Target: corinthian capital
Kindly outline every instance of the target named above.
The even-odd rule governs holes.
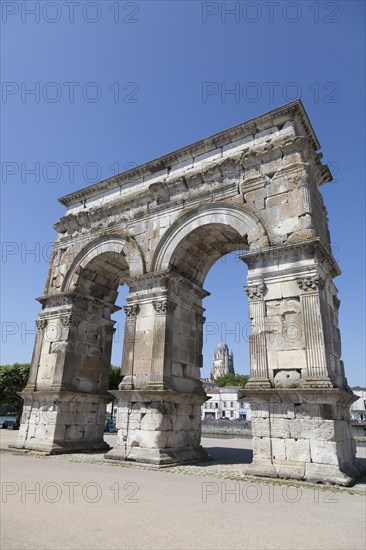
[[[126,314],[127,319],[132,319],[136,317],[139,313],[140,312],[140,308],[137,304],[133,304],[133,305],[124,306],[123,308]]]
[[[244,290],[247,295],[249,299],[254,301],[257,300],[262,300],[264,296],[264,293],[267,287],[263,284],[258,284],[260,285],[246,286],[245,285]]]
[[[161,301],[153,302],[153,304],[155,311],[159,314],[167,314],[172,315],[175,309],[177,304],[169,300],[165,300]]]
[[[324,281],[318,276],[317,275],[315,276],[310,276],[302,278],[297,280],[297,283],[300,289],[303,293],[310,292],[315,292],[323,289],[324,285]]]
[[[75,326],[76,327],[80,322],[80,320],[75,318],[73,315],[66,315],[68,316],[63,316],[60,318],[60,322],[63,327],[67,328],[71,326]]]
[[[36,327],[39,331],[43,331],[46,328],[47,324],[47,319],[39,319],[41,320],[36,320]]]

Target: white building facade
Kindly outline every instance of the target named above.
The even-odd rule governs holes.
[[[216,420],[220,419],[231,420],[251,420],[251,412],[250,403],[246,401],[243,396],[243,392],[241,386],[225,387],[213,386],[211,383],[210,387],[205,388],[207,396],[211,399],[202,405],[202,420]]]
[[[351,414],[352,420],[354,420],[362,422],[366,422],[366,387],[358,386],[351,388],[355,395],[356,395],[360,398],[352,404],[351,407]]]

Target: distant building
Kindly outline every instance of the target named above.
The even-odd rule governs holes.
[[[202,420],[216,420],[222,418],[232,420],[236,420],[240,419],[245,420],[251,420],[251,412],[250,403],[243,398],[243,389],[239,386],[222,387],[202,379],[203,386],[207,395],[211,399],[202,405]]]
[[[234,367],[234,363],[233,352],[230,353],[227,344],[220,342],[214,351],[213,360],[213,364],[211,372],[211,380],[215,381],[218,378],[226,374],[235,374]]]
[[[351,416],[353,420],[362,421],[366,421],[366,388],[364,387],[356,386],[351,388],[355,395],[359,396],[359,399],[351,405]]]

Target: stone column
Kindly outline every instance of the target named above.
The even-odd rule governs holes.
[[[271,387],[268,372],[267,353],[265,331],[265,308],[264,295],[266,286],[264,284],[253,286],[246,286],[245,291],[248,297],[249,313],[249,317],[251,322],[252,332],[250,336],[250,367],[251,377],[248,383],[252,387]]]
[[[297,283],[300,290],[300,300],[302,308],[304,323],[307,364],[308,376],[304,384],[319,387],[333,387],[328,375],[326,361],[324,336],[323,331],[323,323],[321,313],[319,293],[323,290],[324,283],[319,276],[315,275],[297,279]]]
[[[196,366],[202,369],[203,363],[203,357],[202,353],[203,343],[203,326],[205,322],[206,318],[200,313],[196,313],[196,341],[195,358]]]
[[[123,307],[126,314],[125,329],[123,348],[122,364],[121,368],[122,380],[120,387],[126,389],[133,389],[133,377],[134,355],[136,328],[137,317],[140,311],[140,307],[136,304],[128,305]]]
[[[70,354],[67,349],[68,342],[75,344],[79,337],[78,328],[81,320],[70,313],[69,314],[61,316],[57,327],[60,333],[58,334],[59,338],[51,344],[54,348],[57,355],[57,360],[54,369],[51,389],[55,391],[68,390],[72,389],[72,368],[68,368],[68,362],[71,354],[74,358],[73,350]]]
[[[102,357],[103,361],[108,361],[108,365],[112,364],[111,363],[112,348],[113,342],[113,337],[117,329],[114,327],[115,321],[111,321],[111,324],[103,327],[103,333],[104,345]],[[103,372],[103,374],[100,379],[100,391],[103,393],[107,393],[109,389],[109,369]]]
[[[44,336],[44,332],[47,326],[47,319],[40,319],[36,321],[36,327],[37,329],[30,370],[29,376],[26,387],[25,386],[24,391],[34,391],[36,388],[36,382],[37,378],[43,340]]]
[[[309,187],[306,179],[304,179],[299,185],[302,201],[303,202],[304,214],[308,214],[311,215],[312,213],[311,199],[311,195]]]
[[[172,348],[173,324],[173,315],[176,308],[176,303],[166,298],[153,302],[155,313],[154,323],[153,342],[152,357],[151,374],[149,387],[159,390],[170,389],[169,378],[171,375]],[[165,371],[170,368],[169,372]]]

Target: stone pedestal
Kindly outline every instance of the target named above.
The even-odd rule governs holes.
[[[299,389],[264,389],[245,392],[245,397],[252,401],[253,463],[245,467],[245,473],[249,475],[305,480],[311,482],[324,482],[342,485],[351,485],[361,472],[355,458],[356,449],[352,434],[350,420],[350,404],[355,401],[355,396],[350,392],[337,389]]]
[[[46,391],[24,392],[20,395],[24,401],[23,416],[18,438],[15,448],[44,452],[48,454],[88,451],[106,451],[111,447],[103,440],[106,403],[110,400],[110,396],[106,395],[92,394],[68,391],[56,392]]]
[[[148,463],[161,466],[183,462],[201,460],[207,458],[207,454],[200,445],[201,431],[201,404],[207,400],[205,395],[186,394],[172,391],[134,390],[136,391],[120,390],[111,392],[118,401],[118,413],[117,420],[118,436],[117,445],[104,457],[115,460],[124,460]]]

